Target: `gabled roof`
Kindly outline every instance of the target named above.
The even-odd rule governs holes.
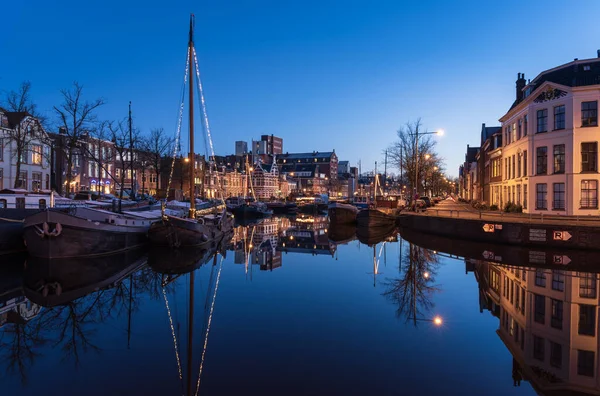
[[[468,163],[473,162],[476,160],[476,156],[480,149],[480,147],[467,147],[467,151],[465,157],[466,162]]]
[[[482,124],[481,139],[481,144],[482,144],[489,138],[494,134],[497,132],[501,132],[501,126],[486,127],[485,124]]]
[[[22,122],[26,117],[31,115],[27,112],[5,112],[9,125],[9,127],[14,129],[14,128]]]
[[[515,100],[510,109],[512,109],[528,97],[546,81],[569,87],[574,87],[594,85],[600,85],[600,58],[583,59],[582,61],[577,59],[571,62],[544,71],[539,74],[528,84],[523,89],[524,93],[520,100]],[[529,91],[530,94],[526,96],[525,93]]]

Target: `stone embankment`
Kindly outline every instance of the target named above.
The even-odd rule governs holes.
[[[454,238],[472,241],[525,246],[554,247],[558,248],[600,250],[600,218],[596,217],[548,216],[521,214],[506,214],[499,212],[482,212],[474,210],[467,205],[455,203],[450,200],[446,200],[422,213],[414,213],[410,212],[402,213],[398,218],[398,225],[407,230],[411,230]]]

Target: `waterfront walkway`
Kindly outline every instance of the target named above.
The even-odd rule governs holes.
[[[442,201],[435,206],[429,208],[424,212],[402,212],[402,214],[407,214],[417,216],[452,217],[453,218],[479,220],[492,223],[495,222],[504,222],[534,224],[550,224],[578,226],[600,227],[600,216],[596,215],[578,216],[570,216],[546,214],[507,213],[500,211],[480,211],[465,203],[456,202],[451,199],[447,199]]]

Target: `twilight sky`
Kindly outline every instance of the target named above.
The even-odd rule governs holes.
[[[446,159],[447,173],[456,176],[467,145],[478,146],[481,123],[495,126],[514,100],[517,72],[532,80],[539,72],[573,60],[595,57],[600,44],[600,2],[585,0],[573,4],[563,1],[401,1],[307,0],[302,2],[249,0],[152,2],[146,1],[11,1],[3,5],[3,33],[0,42],[0,87],[2,91],[17,89],[22,80],[31,80],[33,97],[39,108],[53,119],[52,106],[61,102],[60,90],[79,80],[88,99],[103,97],[108,103],[97,112],[101,119],[113,120],[127,116],[128,101],[132,101],[135,125],[144,132],[161,126],[174,135],[186,54],[189,13],[197,15],[195,40],[217,155],[233,153],[235,140],[250,140],[269,133],[284,138],[284,151],[335,151],[341,159],[356,165],[361,158],[364,171],[372,168],[375,161],[383,162],[382,150],[394,140],[397,128],[420,117],[428,130],[443,128],[447,134],[439,139],[438,152]],[[204,152],[201,139],[197,137],[197,151]]]

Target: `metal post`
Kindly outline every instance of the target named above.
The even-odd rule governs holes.
[[[418,193],[418,142],[419,134],[418,127],[416,128],[415,139],[415,200]]]

